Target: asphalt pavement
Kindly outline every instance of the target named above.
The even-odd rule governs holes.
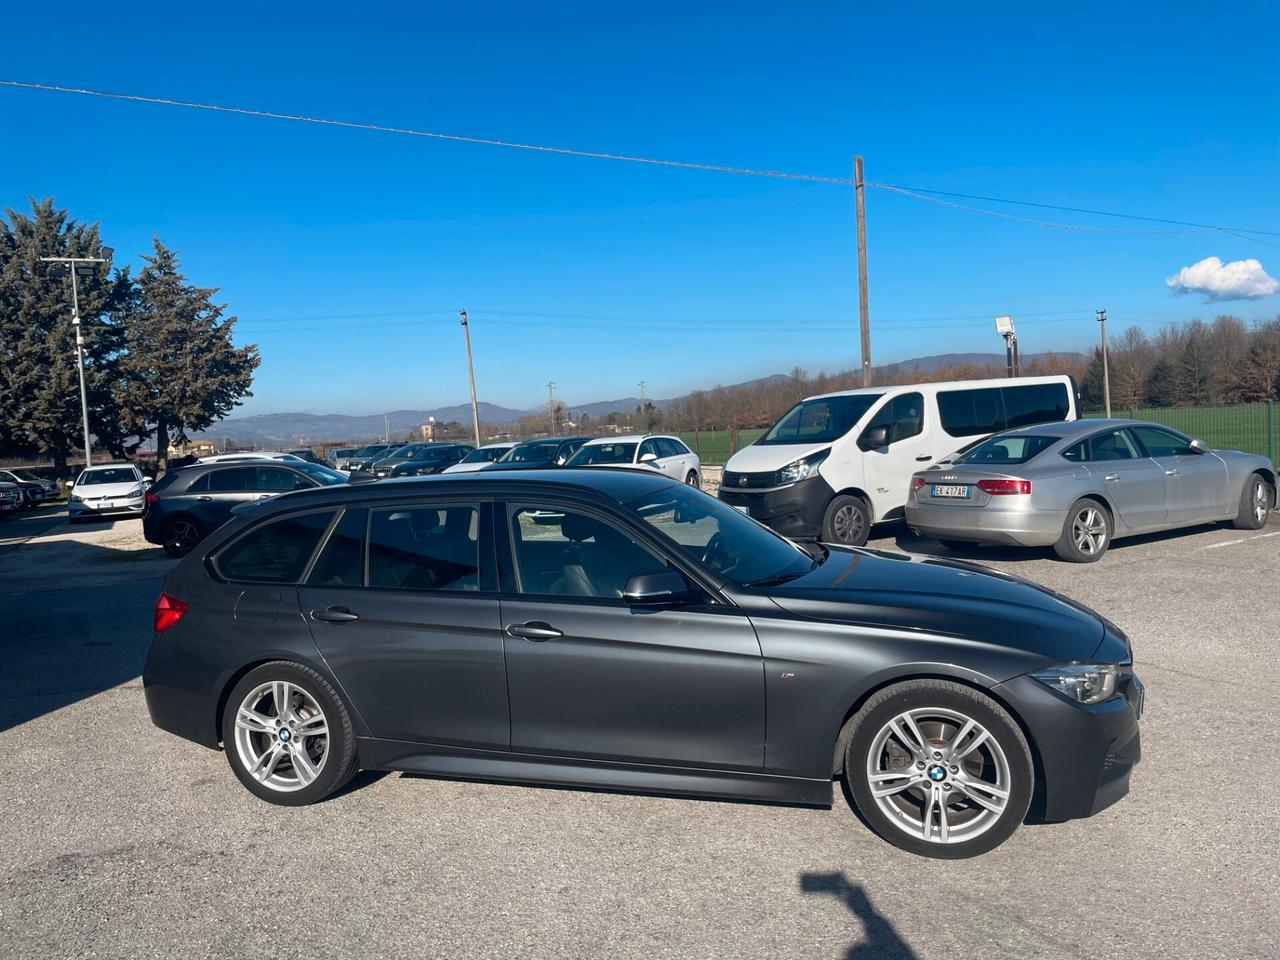
[[[0,957],[415,957],[1126,958],[1280,957],[1280,797],[1272,752],[1280,698],[1280,523],[1254,534],[1218,527],[1118,544],[1099,564],[1081,567],[1011,550],[979,550],[973,558],[1041,582],[1093,606],[1129,632],[1148,695],[1143,758],[1128,798],[1091,820],[1025,827],[993,854],[965,862],[930,861],[899,852],[868,832],[843,804],[821,810],[363,774],[342,794],[309,808],[271,807],[242,790],[221,754],[181,741],[149,725],[138,676],[150,634],[151,608],[166,561],[121,534],[133,521],[88,526],[59,550],[65,522],[17,539],[0,523],[0,645]],[[934,543],[891,529],[873,546],[947,553]]]

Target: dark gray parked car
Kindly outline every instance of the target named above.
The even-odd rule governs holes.
[[[844,776],[860,815],[889,842],[924,856],[960,859],[993,849],[1029,817],[1052,820],[1089,816],[1125,795],[1139,752],[1138,722],[1143,696],[1124,633],[1089,610],[1032,584],[972,565],[849,548],[800,548],[709,495],[657,474],[606,468],[450,475],[302,491],[245,509],[174,568],[164,583],[143,680],[150,714],[158,726],[225,753],[237,778],[258,797],[289,806],[317,801],[348,781],[357,768],[830,806],[834,777]]]

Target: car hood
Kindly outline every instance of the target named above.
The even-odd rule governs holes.
[[[776,470],[831,446],[831,441],[821,443],[775,444],[764,445],[754,444],[741,449],[731,457],[725,465],[726,470],[738,472],[763,472]]]
[[[83,497],[114,497],[121,496],[136,489],[142,481],[138,479],[126,482],[118,483],[94,484],[83,486],[78,485],[73,488],[72,493],[77,496]]]
[[[826,561],[807,575],[768,589],[774,603],[793,614],[824,620],[920,630],[1024,650],[1060,662],[1089,659],[1101,645],[1105,628],[1100,617],[1083,605],[1033,583],[971,563],[870,550],[832,547]]]

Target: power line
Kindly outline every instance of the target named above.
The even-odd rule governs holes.
[[[14,80],[0,80],[0,85],[17,88],[78,95],[336,127],[595,159],[601,159],[693,170],[847,186],[853,186],[854,179],[783,171],[702,163],[519,142],[492,138],[427,131],[393,126],[172,99]],[[1103,228],[1003,215],[962,204],[946,204],[936,198],[948,197],[1063,211],[1185,227],[1193,231],[1217,231],[1270,246],[1279,246],[1262,240],[1258,236],[1280,237],[1280,232],[1203,223],[1075,207],[906,186],[886,182],[866,181],[867,186],[989,217],[1049,228],[1083,232],[1113,232]],[[1132,230],[1115,232],[1162,234],[1185,231]]]

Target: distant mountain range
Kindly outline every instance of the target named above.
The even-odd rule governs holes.
[[[368,415],[316,414],[293,412],[230,418],[214,424],[192,438],[219,441],[224,439],[242,444],[283,447],[326,440],[357,440],[382,436],[385,428],[394,436],[402,436],[408,431],[415,431],[432,417],[438,422],[471,423],[470,404],[457,405],[421,410],[409,409],[386,412]],[[916,370],[927,373],[944,366],[1004,364],[1005,355],[993,353],[963,353],[938,355],[907,360],[894,365],[900,370]],[[597,420],[614,412],[633,412],[641,403],[637,396],[568,405],[575,416],[587,415]],[[494,425],[512,424],[524,417],[545,414],[545,407],[514,409],[482,401],[477,404],[482,423]],[[787,378],[781,373],[731,386],[745,386]],[[677,398],[649,398],[656,408],[664,409]],[[1022,359],[1028,361],[1042,355],[1024,355]]]

